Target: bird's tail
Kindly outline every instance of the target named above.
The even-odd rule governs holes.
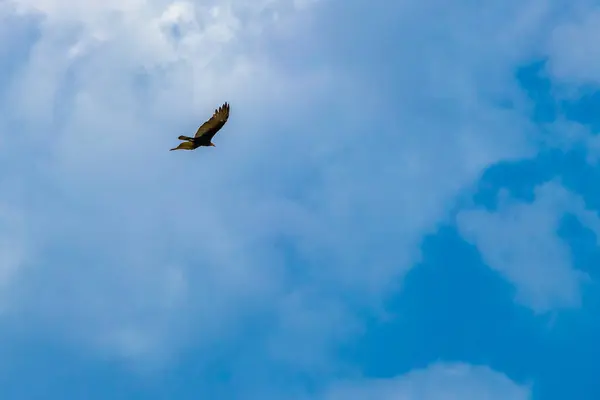
[[[192,137],[184,136],[183,135],[178,137],[179,140],[189,141],[193,141],[193,138]]]

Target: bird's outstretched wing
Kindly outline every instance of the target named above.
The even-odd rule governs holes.
[[[228,103],[226,102],[215,111],[211,118],[202,124],[198,129],[195,135],[195,138],[203,137],[209,140],[220,130],[227,121],[229,116],[229,112],[230,108]]]

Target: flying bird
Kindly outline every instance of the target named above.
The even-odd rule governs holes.
[[[176,147],[169,150],[171,151],[176,150],[193,150],[201,146],[209,146],[216,147],[214,143],[211,140],[220,129],[224,126],[228,119],[230,108],[229,104],[226,101],[223,105],[216,109],[212,117],[202,124],[198,129],[194,137],[183,136],[179,136],[178,139],[184,141]]]

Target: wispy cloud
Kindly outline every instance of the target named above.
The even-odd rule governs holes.
[[[531,398],[531,392],[528,385],[520,385],[512,381],[504,375],[486,367],[474,366],[462,364],[448,364],[440,363],[431,365],[424,369],[419,369],[394,378],[387,379],[356,381],[334,387],[325,397],[329,400],[380,399],[380,400],[405,399],[438,400],[471,399],[525,400]]]
[[[557,308],[579,306],[581,301],[581,286],[585,280],[585,274],[573,268],[569,246],[558,236],[561,220],[569,212],[580,218],[582,223],[599,233],[600,221],[594,212],[588,211],[580,198],[569,192],[557,183],[546,183],[535,190],[535,200],[530,204],[513,200],[504,195],[500,200],[499,209],[494,211],[474,210],[461,212],[458,217],[458,223],[462,234],[479,248],[486,263],[491,267],[501,273],[517,287],[517,301],[539,312],[545,312]]]

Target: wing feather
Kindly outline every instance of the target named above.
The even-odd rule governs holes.
[[[216,109],[211,118],[202,124],[198,129],[195,135],[195,138],[199,138],[202,137],[203,139],[210,140],[224,125],[227,121],[229,116],[229,112],[230,108],[228,103],[226,101],[223,105]]]

